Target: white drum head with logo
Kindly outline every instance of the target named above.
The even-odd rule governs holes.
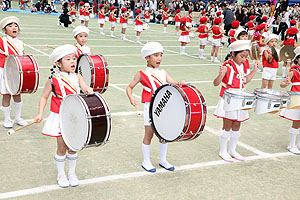
[[[184,99],[180,92],[174,87],[167,85],[161,87],[155,94],[150,105],[150,117],[152,124],[152,126],[156,133],[163,139],[167,141],[172,141],[176,139],[181,133],[184,127],[186,118],[186,108]]]
[[[6,87],[9,93],[13,95],[18,93],[20,82],[20,75],[16,58],[13,56],[8,56],[6,59],[5,63],[4,72],[5,81]]]
[[[78,151],[82,149],[84,147],[89,136],[89,131],[91,130],[90,123],[88,123],[88,121],[86,111],[87,109],[83,103],[83,99],[81,102],[81,97],[79,96],[71,95],[67,95],[63,100],[61,104],[60,111],[60,123],[61,133],[64,140],[67,146],[74,151]]]
[[[82,76],[86,84],[89,86],[91,85],[91,65],[90,60],[88,55],[83,55],[81,56],[80,56],[78,64],[78,71]]]

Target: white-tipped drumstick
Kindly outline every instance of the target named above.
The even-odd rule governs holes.
[[[9,135],[11,135],[18,131],[31,125],[38,122],[34,121],[29,123],[28,124],[18,128],[15,130],[11,129],[6,133]]]
[[[45,45],[47,49],[48,48],[55,49],[55,47],[51,46],[50,46],[47,44]]]
[[[134,105],[138,116],[141,116],[141,113],[139,112],[138,107],[137,105]]]

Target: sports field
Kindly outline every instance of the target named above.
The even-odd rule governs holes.
[[[54,158],[56,147],[56,139],[41,135],[44,123],[34,125],[24,129],[11,136],[6,135],[7,129],[3,128],[3,114],[0,115],[0,150],[0,199],[10,198],[19,199],[70,199],[74,200],[91,199],[160,199],[168,200],[176,199],[298,199],[300,192],[299,188],[300,162],[298,157],[287,152],[289,121],[281,118],[276,114],[255,115],[250,109],[250,120],[242,124],[241,130],[242,134],[237,150],[242,155],[246,157],[246,161],[242,162],[227,163],[221,160],[218,155],[219,148],[218,131],[222,124],[222,120],[217,118],[212,115],[218,100],[220,87],[214,87],[212,81],[218,73],[219,65],[198,59],[198,39],[193,39],[186,49],[189,56],[180,56],[178,38],[174,33],[174,26],[168,26],[168,34],[162,33],[162,25],[151,25],[151,29],[144,31],[141,35],[141,42],[154,41],[161,42],[165,49],[162,65],[175,80],[185,80],[198,88],[206,100],[208,108],[207,119],[203,133],[200,137],[193,141],[169,144],[167,160],[176,167],[175,172],[169,172],[159,167],[159,153],[157,136],[153,139],[151,154],[153,165],[159,170],[154,174],[148,173],[141,168],[142,158],[141,145],[144,132],[143,117],[137,115],[134,108],[130,104],[125,92],[126,87],[138,70],[144,68],[146,63],[140,56],[141,45],[135,43],[135,33],[133,25],[128,25],[126,36],[130,41],[120,41],[120,24],[117,25],[115,34],[118,38],[113,39],[107,36],[100,36],[98,24],[96,19],[92,19],[88,25],[91,31],[87,45],[91,47],[94,54],[99,53],[103,54],[110,68],[110,81],[109,89],[103,95],[110,107],[112,116],[112,130],[110,140],[104,147],[83,149],[79,154],[77,169],[77,176],[81,181],[79,187],[62,189],[57,186],[56,179],[57,173]],[[55,46],[75,43],[72,34],[72,28],[65,28],[57,27],[57,16],[37,15],[1,12],[0,18],[11,15],[19,17],[21,21],[21,33],[19,37],[25,42],[25,54],[33,54],[38,62],[40,69],[40,89],[34,94],[23,94],[23,118],[29,121],[33,120],[37,113],[39,99],[44,85],[50,73],[50,63],[48,57],[52,50],[44,45]],[[251,92],[261,85],[261,74],[257,73],[252,81],[245,88]],[[139,102],[142,88],[139,84],[134,91],[138,102],[138,106],[142,111],[143,105]],[[278,80],[275,81],[274,89],[279,89],[281,70],[279,68]],[[210,43],[205,50],[205,56],[209,57],[211,47]],[[109,35],[110,24],[106,22],[104,32]],[[48,104],[44,117],[48,116],[50,107]],[[224,57],[229,49],[225,47],[223,51]]]

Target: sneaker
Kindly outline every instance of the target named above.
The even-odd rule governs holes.
[[[28,122],[21,118],[17,119],[16,120],[15,118],[14,123],[21,126],[24,126],[28,124]]]
[[[233,160],[231,156],[227,153],[225,154],[219,154],[219,155],[224,161],[229,162],[233,162]]]
[[[213,59],[215,60],[213,62],[219,63],[221,62],[217,59]]]
[[[127,41],[128,39],[124,37],[123,40]]]
[[[139,41],[136,41],[137,44],[143,44]]]
[[[100,35],[105,35],[105,33],[104,32],[100,32]]]
[[[210,61],[213,62],[214,62],[214,57],[211,57]]]
[[[3,126],[6,128],[12,128],[13,126],[13,124],[11,120],[8,120],[4,122]]]
[[[166,161],[164,162],[160,162],[159,165],[160,166],[165,169],[169,171],[174,171],[175,169],[175,167],[171,165],[171,164]]]
[[[294,153],[292,154],[300,155],[300,151],[299,150],[296,146],[288,146],[287,148],[289,152]]]
[[[112,35],[109,36],[112,38],[116,38],[116,36]]]
[[[67,178],[65,174],[64,175],[58,176],[57,181],[59,186],[63,188],[65,188],[69,187],[70,184],[68,179]]]
[[[233,158],[240,161],[245,161],[245,158],[236,152],[229,152],[229,155]]]
[[[69,174],[69,180],[70,186],[75,187],[79,185],[79,181],[76,175],[77,174]]]

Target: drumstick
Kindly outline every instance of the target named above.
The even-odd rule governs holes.
[[[54,48],[56,47],[50,46],[46,44],[46,46],[45,44],[46,48],[56,49]]]
[[[138,116],[142,115],[141,114],[140,112],[139,114],[138,107],[137,105],[136,105],[134,105]]]
[[[291,59],[287,59],[288,68],[288,72],[290,71],[291,65],[291,61],[292,63]]]
[[[16,130],[10,129],[7,133],[9,136],[20,130],[29,126],[35,123],[38,123],[35,121],[33,121],[29,123],[28,124],[18,128]]]

